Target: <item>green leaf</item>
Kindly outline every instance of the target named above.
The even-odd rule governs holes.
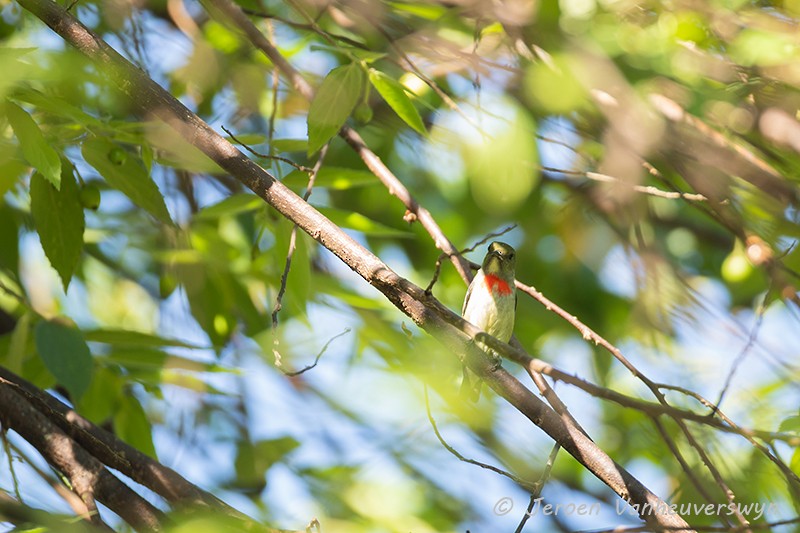
[[[299,447],[300,443],[292,437],[285,436],[276,439],[262,440],[252,443],[248,441],[242,441],[238,443],[235,467],[237,475],[236,486],[240,488],[255,489],[259,490],[264,487],[266,473],[270,467],[279,462],[284,460],[286,456]]]
[[[791,459],[790,463],[790,467],[793,472],[800,475],[800,446],[794,452]]]
[[[266,135],[253,133],[243,133],[239,134],[236,134],[235,138],[231,136],[223,136],[227,141],[233,144],[245,145],[251,147],[261,144],[266,143],[268,139]]]
[[[23,175],[29,175],[29,165],[16,156],[16,147],[9,143],[0,144],[0,199],[4,196],[7,191],[11,190],[20,182]]]
[[[387,53],[364,49],[351,46],[346,46],[342,45],[334,46],[315,44],[310,46],[310,51],[326,51],[331,53],[338,54],[368,63],[372,63],[387,56]]]
[[[113,422],[115,433],[124,441],[140,451],[157,460],[155,448],[152,440],[151,427],[144,410],[138,400],[133,396],[129,394],[122,396],[119,408],[114,415]]]
[[[224,216],[236,215],[240,213],[256,210],[265,206],[264,201],[253,194],[247,193],[240,193],[229,196],[217,203],[201,209],[195,216],[195,218],[202,219],[215,219]]]
[[[304,315],[307,311],[307,305],[312,298],[312,291],[315,280],[312,275],[311,256],[308,244],[309,238],[302,232],[298,230],[296,242],[296,248],[292,258],[291,268],[288,275],[285,294],[282,303],[284,317],[288,313],[292,315]],[[285,220],[280,222],[274,233],[276,253],[282,254],[280,264],[282,269],[289,246],[293,224]]]
[[[157,372],[163,369],[177,370],[201,373],[238,373],[237,369],[220,365],[215,363],[208,363],[176,355],[157,349],[142,347],[115,349],[109,353],[107,357],[102,358],[103,362],[119,365],[130,371],[137,370]]]
[[[308,135],[309,139],[308,154],[314,154],[334,136],[340,130],[351,113],[360,100],[365,81],[364,71],[359,64],[351,63],[332,70],[323,81],[310,107],[308,114]]]
[[[412,128],[423,135],[427,133],[422,119],[410,98],[408,97],[402,84],[384,73],[374,69],[370,69],[369,74],[369,79],[371,83],[383,98],[401,119]]]
[[[49,145],[38,126],[30,115],[20,107],[15,104],[6,102],[6,111],[9,122],[20,144],[24,158],[28,163],[39,171],[56,189],[60,189],[61,171],[61,162],[58,152]]]
[[[279,152],[285,153],[290,152],[305,152],[308,148],[308,141],[304,139],[290,139],[273,139],[272,146]]]
[[[334,208],[314,206],[316,209],[337,225],[341,227],[356,230],[369,236],[378,237],[385,237],[408,238],[412,236],[412,233],[406,231],[395,229],[375,221],[359,213]]]
[[[34,334],[37,350],[48,371],[72,394],[74,400],[78,400],[90,385],[93,369],[93,360],[88,347],[79,330],[58,320],[41,321],[35,328]]]
[[[178,340],[165,338],[155,335],[134,331],[115,329],[96,329],[82,332],[85,340],[89,342],[97,342],[115,345],[137,346],[144,347],[160,347],[164,346],[188,348],[193,349],[202,349],[203,347]]]
[[[58,190],[38,172],[32,176],[30,185],[31,209],[35,227],[39,235],[43,249],[51,264],[58,273],[66,291],[79,260],[83,246],[84,213],[80,200],[80,192],[70,168],[65,166],[61,179],[61,191]]]
[[[46,94],[37,90],[29,88],[20,88],[14,92],[13,96],[14,100],[19,101],[26,102],[34,106],[38,110],[43,111],[51,115],[63,117],[84,126],[99,127],[103,127],[104,123],[100,120],[90,115],[63,98],[52,94]]]
[[[23,372],[23,364],[28,354],[28,350],[32,312],[25,312],[19,319],[11,335],[10,341],[6,357],[3,361],[3,365],[12,371],[19,374]]]
[[[405,12],[429,21],[435,21],[446,15],[448,9],[445,5],[441,5],[430,3],[426,3],[422,4],[418,3],[390,2],[387,4],[394,10],[401,12]]]
[[[785,419],[780,423],[779,430],[781,432],[790,432],[788,431],[796,432],[800,432],[800,415],[794,415]]]
[[[4,46],[0,48],[0,70],[3,74],[0,78],[0,98],[9,90],[15,90],[19,87],[18,81],[23,80],[30,79],[31,66],[17,59],[36,50],[36,48],[12,48]],[[7,45],[8,41],[3,43]]]
[[[111,141],[101,138],[92,138],[83,143],[82,152],[84,159],[101,174],[110,185],[127,195],[133,203],[144,209],[161,222],[171,224],[172,220],[166,207],[163,196],[155,183],[147,172],[143,163],[136,155],[123,149]]]
[[[0,202],[0,251],[0,268],[5,269],[17,276],[19,271],[19,229],[14,210],[10,207]]]
[[[118,407],[120,399],[124,393],[124,381],[115,368],[105,368],[99,365],[95,370],[95,374],[89,387],[80,400],[79,406],[80,414],[98,425],[111,420]]]
[[[368,171],[339,167],[333,167],[323,166],[317,174],[315,179],[314,186],[336,190],[345,190],[361,186],[370,185],[374,185],[379,183],[375,175]],[[305,188],[308,181],[308,174],[300,171],[293,171],[284,178],[282,182],[289,187],[300,187]]]

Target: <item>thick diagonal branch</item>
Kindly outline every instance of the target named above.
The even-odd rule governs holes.
[[[0,411],[3,425],[13,430],[37,449],[48,462],[66,476],[70,483],[74,492],[81,498],[91,512],[97,513],[96,500],[102,502],[137,530],[144,531],[155,531],[160,530],[164,518],[163,514],[107,470],[103,464],[28,402],[24,396],[18,393],[13,384],[3,381],[0,385]]]
[[[242,516],[209,493],[202,490],[185,479],[176,472],[122,441],[112,434],[86,420],[68,406],[7,369],[0,366],[0,384],[12,387],[15,393],[23,398],[84,449],[106,465],[121,472],[135,481],[149,488],[173,504],[183,504],[206,505],[218,508],[229,514]]]

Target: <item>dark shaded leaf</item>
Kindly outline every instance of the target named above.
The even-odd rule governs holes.
[[[35,227],[39,235],[43,249],[51,264],[58,273],[66,291],[77,266],[83,246],[84,213],[77,184],[70,168],[66,166],[61,178],[61,191],[57,189],[38,172],[31,177],[31,209]]]
[[[93,365],[93,360],[88,347],[79,330],[74,327],[55,320],[39,322],[35,329],[35,341],[38,353],[49,371],[72,395],[74,400],[79,399],[88,388],[92,379]]]

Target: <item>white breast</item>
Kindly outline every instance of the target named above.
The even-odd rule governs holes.
[[[515,310],[515,299],[513,293],[507,297],[493,298],[489,291],[485,289],[485,283],[483,272],[479,271],[473,282],[464,311],[463,316],[467,321],[486,332],[504,342],[510,340],[513,331]],[[501,315],[505,320],[498,320]]]

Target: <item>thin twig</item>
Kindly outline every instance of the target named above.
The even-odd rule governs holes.
[[[533,507],[540,496],[544,486],[548,479],[553,467],[557,455],[560,448],[560,446],[557,442],[553,447],[543,470],[542,474],[539,479],[535,484],[535,489],[531,494],[529,504],[522,518],[515,531],[515,533],[521,533],[525,525],[531,516]]]
[[[307,167],[299,164],[287,158],[273,155],[260,153],[251,148],[251,147],[240,140],[229,130],[225,126],[221,126],[222,130],[231,137],[231,139],[244,148],[248,152],[260,158],[268,159],[280,161],[288,164],[300,171],[308,173],[314,172],[314,168]]]
[[[22,503],[23,501],[19,488],[19,483],[13,463],[13,455],[7,432],[8,428],[4,425],[0,425],[0,438],[2,438],[4,451],[7,457],[9,472],[10,472],[14,489],[14,493],[17,500]]]
[[[726,377],[724,384],[711,414],[714,414],[721,404],[729,388],[733,378],[738,368],[752,348],[756,341],[761,327],[766,309],[766,303],[772,290],[772,281],[769,287],[765,293],[763,298],[757,309],[757,313],[756,320],[751,330],[745,345],[733,361]]]
[[[656,427],[670,451],[676,459],[694,487],[703,498],[709,503],[714,503],[714,499],[708,492],[705,486],[683,456],[675,441],[658,417],[651,416],[651,420]],[[719,517],[725,520],[726,524],[730,525],[725,517]]]
[[[281,362],[282,358],[278,346],[280,341],[277,334],[278,320],[278,316],[282,308],[282,302],[286,289],[293,256],[296,249],[296,245],[298,225],[294,224],[290,234],[289,245],[283,271],[280,280],[280,286],[272,312],[273,348],[273,354],[275,361],[275,366],[281,369]],[[322,166],[324,160],[328,150],[329,143],[326,143],[320,150],[318,159],[314,166],[310,171],[306,189],[303,196],[303,200],[307,201],[311,194],[317,174]]]
[[[520,478],[513,474],[497,467],[468,458],[464,456],[446,442],[440,433],[431,411],[427,386],[426,384],[424,391],[426,410],[427,416],[437,438],[444,448],[461,461],[489,470],[504,476],[510,479],[528,491],[532,493],[536,491],[537,483],[532,483]]]
[[[651,186],[636,185],[630,184],[618,178],[605,174],[589,171],[572,170],[546,166],[540,166],[541,170],[560,174],[584,177],[593,181],[608,183],[612,183],[624,186],[634,191],[653,196],[668,199],[683,199],[689,201],[697,201],[702,202],[709,201],[707,197],[701,194],[676,191],[667,191]]]
[[[297,371],[288,371],[279,366],[280,369],[286,376],[293,377],[300,375],[316,367],[324,353],[325,353],[331,343],[335,340],[350,332],[351,328],[345,328],[345,330],[329,339],[325,344],[317,355],[313,363]]]
[[[245,8],[243,6],[242,11],[251,16],[266,19],[270,21],[274,20],[295,29],[314,32],[321,36],[330,42],[332,40],[340,41],[350,46],[365,50],[368,49],[364,44],[345,36],[327,32],[321,29],[318,24],[314,23],[305,24],[297,22],[272,14]]]
[[[489,239],[501,236],[516,228],[518,224],[512,224],[499,231],[489,234],[472,246],[456,252],[456,254],[461,255],[474,251],[479,246],[488,241]],[[443,259],[449,258],[451,254],[442,252],[436,260],[434,274],[431,281],[424,291],[428,294],[431,294],[431,290],[439,278]]]

